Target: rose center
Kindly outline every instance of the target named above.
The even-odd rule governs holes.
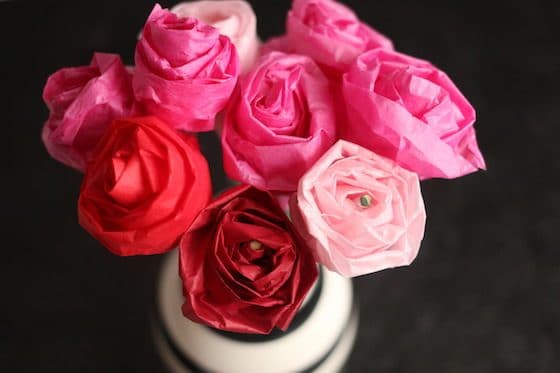
[[[370,207],[373,202],[373,198],[368,194],[365,194],[359,197],[359,203],[362,208],[366,208]]]
[[[249,247],[251,250],[258,251],[263,250],[261,241],[253,240],[249,242]]]
[[[261,242],[257,240],[253,240],[243,243],[239,246],[236,253],[231,257],[238,267],[237,269],[240,274],[251,281],[254,281],[272,271],[274,267],[274,253],[275,251],[269,248]]]
[[[269,70],[258,88],[258,93],[254,96],[253,106],[254,114],[256,118],[267,126],[273,132],[278,135],[297,137],[308,137],[308,113],[307,104],[301,91],[299,86],[303,71],[300,65],[282,65],[274,66],[275,70]]]

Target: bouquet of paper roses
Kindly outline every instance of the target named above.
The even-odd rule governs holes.
[[[162,254],[178,247],[185,300],[182,311],[189,319],[228,331],[267,334],[275,327],[286,330],[318,275],[317,263],[348,278],[412,263],[420,248],[426,217],[419,180],[431,178],[455,178],[486,167],[476,143],[473,108],[445,73],[427,62],[396,51],[389,39],[365,24],[346,6],[331,0],[294,0],[286,22],[286,34],[261,44],[256,32],[256,17],[248,4],[242,1],[200,1],[180,4],[168,11],[155,4],[136,43],[134,66],[125,66],[118,55],[96,53],[88,66],[63,68],[49,77],[42,95],[51,112],[41,135],[48,151],[56,160],[85,173],[78,203],[79,223],[110,251],[118,255]],[[221,138],[224,168],[228,176],[240,184],[214,196],[207,162],[199,147],[196,133],[214,130]]]

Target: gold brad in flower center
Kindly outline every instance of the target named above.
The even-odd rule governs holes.
[[[253,240],[249,242],[249,247],[251,250],[258,251],[262,250],[262,244],[260,241],[256,240]]]
[[[360,196],[359,201],[360,207],[365,208],[366,208],[370,207],[373,202],[373,198],[368,194],[363,194],[365,195]]]

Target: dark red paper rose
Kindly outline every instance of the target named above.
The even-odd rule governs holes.
[[[103,138],[93,161],[88,167],[82,186],[78,206],[79,221],[82,226],[112,252],[122,256],[156,254],[165,252],[173,248],[200,210],[210,202],[212,191],[207,161],[200,152],[196,137],[176,132],[154,116],[116,120]]]
[[[183,314],[190,319],[222,330],[244,333],[267,334],[275,327],[286,330],[294,317],[306,295],[316,280],[318,273],[312,254],[274,198],[268,193],[247,185],[241,185],[225,192],[201,212],[186,232],[180,243],[180,275],[183,281],[183,289],[186,300],[182,308]]]

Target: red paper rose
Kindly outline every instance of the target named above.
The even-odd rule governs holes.
[[[183,237],[180,244],[180,275],[183,281],[183,289],[186,300],[182,308],[184,315],[190,319],[220,329],[235,332],[268,334],[275,327],[286,330],[318,275],[315,262],[309,249],[295,231],[293,226],[273,197],[268,193],[247,185],[242,185],[226,191],[200,213]]]
[[[96,156],[88,168],[82,186],[78,205],[79,223],[113,253],[125,256],[163,253],[173,248],[199,211],[209,203],[211,196],[211,182],[207,162],[200,152],[196,137],[177,133],[156,117],[142,117],[115,121],[101,142]]]

